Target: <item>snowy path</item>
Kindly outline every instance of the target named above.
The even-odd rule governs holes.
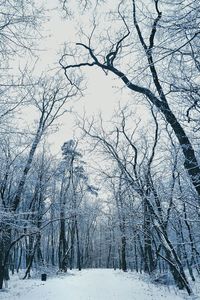
[[[49,278],[46,282],[42,282],[38,279],[28,280],[24,281],[20,280],[11,280],[9,291],[0,293],[0,300],[162,300],[177,300],[184,299],[183,297],[176,295],[175,290],[170,290],[166,287],[162,287],[154,285],[139,279],[138,275],[131,273],[127,273],[125,274],[119,271],[100,269],[90,270],[84,270],[80,272],[74,271],[65,276],[53,278]]]

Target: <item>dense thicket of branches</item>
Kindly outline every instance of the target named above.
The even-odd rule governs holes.
[[[50,72],[36,79],[26,67],[18,69],[13,64],[14,59],[21,60],[20,55],[34,55],[38,37],[38,26],[44,18],[42,9],[32,5],[32,1],[0,1],[0,33],[1,37],[0,58],[2,81],[0,87],[0,129],[0,290],[3,286],[3,280],[8,280],[10,272],[18,272],[22,269],[24,278],[30,278],[33,270],[40,272],[56,271],[66,272],[68,268],[119,268],[125,271],[129,269],[148,273],[153,280],[168,283],[174,282],[180,289],[185,289],[192,295],[191,281],[195,281],[200,272],[199,214],[200,208],[199,123],[199,74],[200,68],[199,45],[199,1],[131,0],[115,1],[111,8],[106,1],[61,1],[65,16],[81,23],[80,39],[75,46],[66,43],[63,54],[59,62],[64,76]],[[131,101],[120,106],[109,124],[102,119],[79,119],[78,125],[81,137],[66,141],[62,146],[58,158],[49,152],[48,134],[57,127],[57,122],[69,109],[67,103],[82,93],[83,68],[86,74],[89,67],[94,67],[108,75],[112,74],[121,83],[122,99],[128,90]],[[17,127],[14,118],[30,109],[36,117],[30,128]],[[85,21],[77,12],[91,16],[91,24]]]

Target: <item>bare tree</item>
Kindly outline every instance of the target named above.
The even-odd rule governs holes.
[[[30,171],[35,153],[38,146],[44,134],[51,125],[61,116],[66,112],[66,104],[72,97],[76,95],[76,91],[73,87],[69,87],[61,81],[54,79],[47,82],[43,80],[40,81],[40,85],[36,88],[34,85],[30,91],[30,96],[33,102],[39,113],[39,118],[35,134],[34,135],[26,161],[21,174],[20,178],[13,196],[7,204],[6,202],[6,209],[9,209],[14,215],[17,211],[21,202],[23,191],[26,183],[27,177]],[[1,250],[1,278],[1,287],[2,289],[3,276],[4,272],[7,262],[5,260],[7,249],[9,249],[12,237],[11,238],[12,228],[8,225],[5,229],[2,223],[1,229],[3,233],[1,239],[2,245],[4,245]]]
[[[163,209],[162,204],[162,196],[155,186],[155,180],[152,174],[152,166],[154,163],[159,134],[158,121],[152,109],[152,115],[155,125],[155,135],[151,144],[146,144],[146,149],[143,155],[139,154],[141,150],[133,140],[135,133],[135,129],[131,134],[127,132],[126,125],[127,118],[123,110],[121,114],[121,125],[109,133],[106,133],[101,120],[101,125],[100,130],[95,128],[93,123],[89,123],[87,128],[87,122],[84,122],[83,129],[86,134],[95,142],[96,147],[100,146],[115,164],[119,170],[119,175],[115,172],[116,176],[113,180],[117,181],[118,175],[120,179],[120,186],[117,198],[117,206],[120,214],[119,217],[121,226],[120,229],[123,237],[122,246],[122,261],[124,261],[123,269],[126,270],[125,263],[126,234],[125,232],[126,216],[124,220],[124,214],[127,214],[124,203],[125,195],[125,190],[129,189],[131,194],[140,199],[143,209],[142,215],[144,219],[143,227],[144,243],[141,247],[145,271],[151,273],[156,269],[159,258],[160,257],[167,262],[177,286],[181,289],[186,288],[189,294],[193,294],[185,273],[183,265],[178,254],[168,231],[167,225],[171,214],[172,206],[172,202],[170,199],[167,210]],[[172,184],[169,192],[173,194],[174,184],[174,172],[172,169]],[[109,172],[107,176],[111,179],[113,175]],[[162,250],[165,255],[160,251]],[[122,192],[123,184],[124,187]]]
[[[161,54],[161,58],[157,57],[156,54],[158,41],[156,36],[159,32],[164,35],[164,26],[161,21],[165,13],[167,18],[168,11],[161,12],[162,1],[154,1],[150,8],[150,13],[148,7],[146,11],[149,15],[149,19],[145,16],[148,25],[145,27],[140,20],[141,3],[137,1],[119,2],[115,15],[117,14],[125,28],[121,30],[121,38],[115,37],[116,41],[112,43],[107,32],[107,42],[105,49],[99,50],[97,45],[96,52],[92,44],[95,34],[96,24],[94,23],[92,33],[89,35],[87,43],[79,42],[76,45],[86,51],[85,60],[80,62],[68,63],[68,52],[61,57],[60,63],[68,79],[68,70],[85,67],[97,67],[103,70],[105,73],[110,72],[117,76],[129,90],[141,94],[146,98],[162,113],[166,120],[171,126],[175,135],[179,142],[184,156],[184,166],[188,173],[194,187],[198,195],[200,195],[200,181],[199,183],[200,170],[197,158],[191,141],[183,126],[174,113],[169,103],[168,96],[168,87],[162,81],[162,77],[160,74],[158,60],[164,62],[164,58]],[[128,75],[132,67],[126,70],[127,63],[123,58],[131,55],[131,47],[140,42],[147,64],[145,69],[149,70],[147,74],[150,87],[147,84],[145,79],[141,82],[139,72],[135,73],[133,79]],[[178,52],[180,47],[183,50],[194,39],[198,38],[199,32],[195,26],[196,33],[188,39],[186,43],[182,43],[178,48],[173,49],[174,52]],[[134,31],[130,30],[132,22],[134,26]],[[171,51],[167,56],[173,55]],[[129,15],[125,12],[127,8]],[[142,68],[141,72],[146,72]],[[193,6],[190,10],[194,11]],[[121,71],[124,70],[123,63],[125,67],[125,71]],[[143,62],[143,54],[141,58]],[[127,49],[129,46],[130,52]],[[174,102],[177,100],[175,97]],[[110,50],[108,45],[110,45]]]

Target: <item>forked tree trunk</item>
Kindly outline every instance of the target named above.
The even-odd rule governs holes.
[[[167,233],[162,231],[164,230],[161,227],[156,224],[155,223],[155,227],[161,242],[166,255],[166,257],[164,257],[160,254],[159,254],[168,264],[171,272],[173,276],[175,282],[179,289],[186,289],[189,295],[193,295],[193,292],[188,281],[181,262],[173,246],[167,236]]]

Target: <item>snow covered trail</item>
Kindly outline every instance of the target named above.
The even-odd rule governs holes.
[[[9,290],[0,293],[0,300],[148,300],[179,300],[184,298],[176,294],[175,289],[170,290],[166,287],[160,286],[156,286],[141,279],[140,279],[138,275],[134,273],[122,273],[121,271],[117,271],[105,269],[91,269],[87,270],[84,270],[80,272],[76,271],[70,272],[65,276],[60,276],[52,278],[48,278],[47,282],[42,282],[38,279],[24,280],[26,281],[18,280],[11,280]]]

